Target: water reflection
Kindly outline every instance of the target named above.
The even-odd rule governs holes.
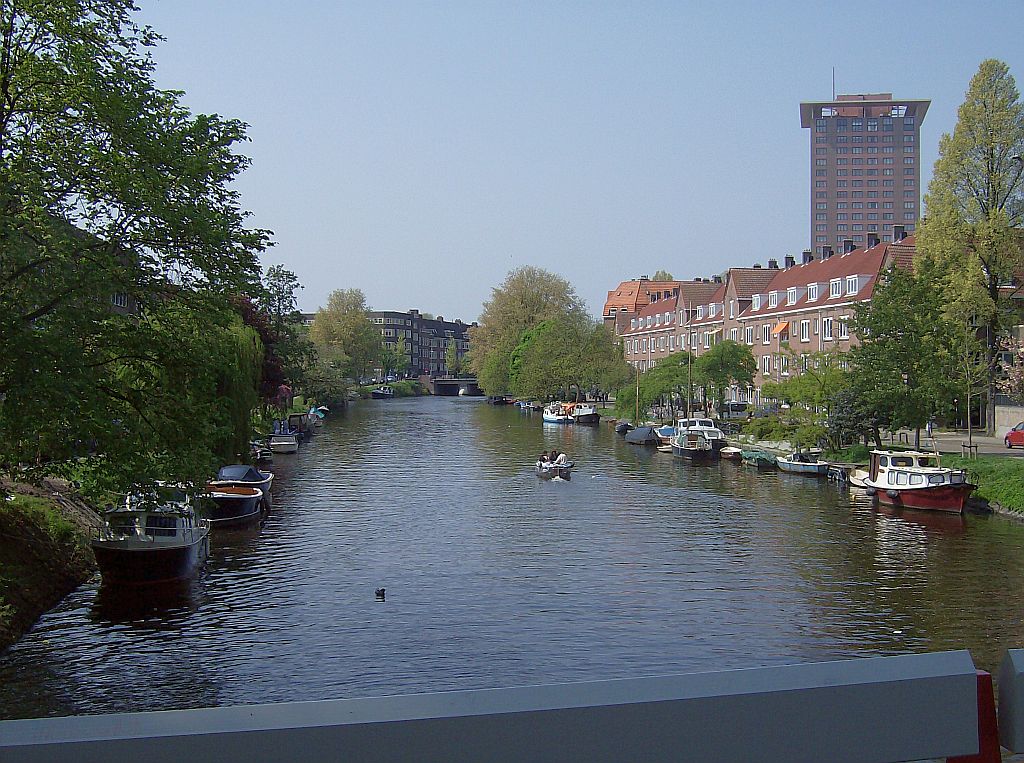
[[[87,584],[45,617],[24,640],[0,657],[0,715],[6,717],[326,698],[632,676],[945,648],[970,648],[981,666],[993,669],[1004,648],[1024,644],[1024,608],[1016,594],[1024,583],[1024,527],[998,518],[945,516],[878,508],[861,493],[802,476],[763,472],[725,461],[696,467],[664,453],[627,444],[608,427],[543,426],[539,415],[452,398],[367,402],[335,416],[298,454],[275,457],[275,504],[263,527],[214,534],[204,574],[171,596],[123,598]],[[566,451],[577,463],[571,483],[537,479],[533,465],[539,451]],[[171,674],[167,666],[185,663],[197,669]],[[374,600],[379,587],[388,588],[387,602]]]

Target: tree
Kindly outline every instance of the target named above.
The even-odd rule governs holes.
[[[132,21],[133,4],[119,0],[55,0],[43,3],[0,3],[0,302],[0,354],[0,468],[9,470],[34,461],[41,469],[89,471],[91,483],[122,490],[138,479],[201,479],[218,459],[232,458],[249,436],[249,415],[259,377],[260,341],[231,308],[229,297],[255,294],[259,278],[257,255],[267,245],[269,232],[247,228],[232,183],[250,161],[235,150],[246,139],[244,123],[212,115],[192,115],[181,103],[181,93],[156,89],[148,49],[159,37]]]
[[[368,369],[380,356],[380,333],[371,321],[365,298],[360,289],[338,289],[329,294],[327,306],[318,311],[310,328],[310,337],[317,349],[319,355],[344,371],[347,375],[361,377],[366,375]]]
[[[787,400],[790,404],[789,417],[797,427],[792,439],[798,444],[804,446],[814,446],[823,438],[830,437],[833,448],[837,450],[841,447],[840,438],[833,436],[827,425],[838,395],[848,383],[848,374],[841,368],[839,353],[817,352],[800,359],[795,353],[791,355],[791,363],[795,368],[798,361],[804,365],[800,372],[780,383],[766,383],[762,388],[762,395],[768,398]]]
[[[860,402],[856,407],[875,410],[893,428],[907,427],[919,431],[935,413],[947,413],[958,394],[958,348],[956,327],[950,324],[943,311],[943,295],[928,271],[916,274],[897,268],[891,268],[883,274],[870,302],[855,307],[854,327],[863,342],[849,352],[852,369],[850,390]]]
[[[657,281],[674,281],[672,274],[664,270],[658,270],[651,279]]]
[[[449,375],[457,376],[461,374],[463,360],[462,356],[459,352],[454,338],[450,338],[446,347],[445,360],[445,364]]]
[[[501,285],[492,289],[491,299],[484,303],[478,326],[469,329],[470,341],[469,366],[477,376],[479,385],[492,395],[509,391],[509,363],[512,353],[521,342],[524,332],[549,319],[566,319],[575,326],[589,326],[591,322],[583,302],[565,279],[539,268],[526,266],[510,271]]]
[[[973,319],[982,331],[987,369],[988,431],[994,431],[994,412],[999,344],[1010,311],[1000,292],[1000,284],[1008,283],[1023,261],[1019,228],[1024,221],[1024,109],[1013,77],[1004,63],[991,59],[982,62],[969,87],[953,133],[942,136],[932,179],[925,201],[927,215],[919,227],[916,245],[941,282],[945,295],[945,313],[955,324],[964,324]]]
[[[732,340],[723,340],[712,347],[698,358],[695,365],[703,385],[711,391],[709,398],[714,398],[720,411],[727,391],[733,385],[749,386],[757,369],[757,365],[748,346]]]

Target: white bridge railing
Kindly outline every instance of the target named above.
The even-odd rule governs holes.
[[[0,762],[11,763],[141,761],[148,763],[251,763],[293,761],[557,761],[561,763],[613,761],[681,761],[744,763],[752,761],[884,763],[977,753],[979,746],[976,670],[968,651],[958,651],[708,673],[514,688],[188,710],[22,720],[0,722]],[[1024,742],[1024,680],[1024,658],[1014,649],[1004,663],[1000,686],[1005,740]]]

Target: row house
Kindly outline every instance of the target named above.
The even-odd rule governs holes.
[[[605,325],[619,333],[631,318],[635,319],[642,310],[648,306],[651,302],[677,295],[681,281],[654,281],[645,276],[633,280],[621,282],[617,288],[608,292],[602,316]]]
[[[780,382],[804,370],[817,353],[846,353],[857,341],[850,328],[855,306],[870,299],[880,274],[891,265],[910,267],[915,251],[913,237],[906,237],[897,229],[897,241],[885,244],[872,239],[868,248],[854,249],[852,240],[845,242],[843,253],[834,253],[826,246],[820,259],[807,250],[798,264],[794,256],[787,256],[781,268],[777,260],[768,260],[768,267],[731,268],[720,278],[682,282],[670,300],[654,300],[626,323],[620,320],[615,324],[623,340],[626,360],[643,372],[674,351],[688,350],[698,357],[725,338],[748,345],[758,366],[752,387],[732,389],[729,398],[736,401],[760,403],[760,388],[766,381]]]

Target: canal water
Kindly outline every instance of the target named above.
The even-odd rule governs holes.
[[[815,479],[753,470],[729,462],[693,467],[664,454],[628,445],[608,428],[543,425],[539,416],[458,397],[361,402],[338,414],[298,454],[275,457],[274,509],[262,528],[214,535],[207,567],[192,583],[172,589],[131,593],[102,590],[96,581],[83,585],[0,657],[0,717],[8,718],[325,699],[641,676],[960,648],[969,648],[981,668],[995,669],[1004,649],[1024,645],[1024,525],[999,517],[899,513],[874,507],[867,498]],[[541,481],[532,467],[538,453],[556,447],[578,462],[570,481]],[[386,601],[376,601],[376,588],[386,588]]]

